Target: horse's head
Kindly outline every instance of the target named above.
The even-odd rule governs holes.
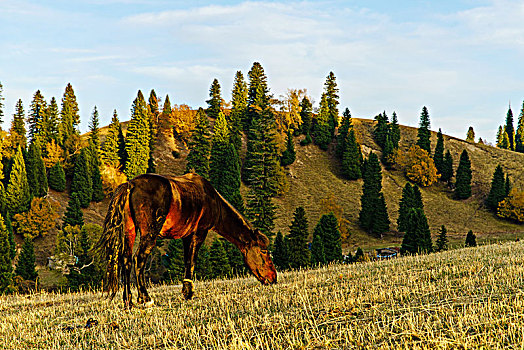
[[[252,237],[253,239],[246,248],[244,255],[245,261],[249,268],[258,280],[264,284],[269,284],[276,283],[277,279],[277,274],[268,249],[269,243],[269,239],[256,228],[252,233]]]

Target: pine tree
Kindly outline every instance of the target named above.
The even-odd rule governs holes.
[[[338,228],[338,223],[336,217],[331,211],[329,214],[324,214],[320,219],[315,229],[314,236],[317,234],[321,237],[324,250],[325,262],[327,263],[335,261],[341,261],[342,259],[341,241],[340,232]]]
[[[234,86],[232,92],[232,98],[231,102],[232,106],[231,112],[229,113],[227,122],[230,127],[231,138],[231,142],[235,147],[238,154],[240,154],[242,143],[242,130],[245,129],[247,130],[247,126],[243,128],[243,125],[247,108],[247,85],[244,79],[244,77],[241,71],[237,71],[235,77]]]
[[[301,133],[305,135],[309,135],[311,131],[312,121],[312,105],[308,98],[304,97],[301,102],[300,105],[300,115],[302,122],[301,129]]]
[[[457,170],[456,176],[456,180],[455,195],[457,199],[468,199],[471,195],[471,181],[472,177],[471,170],[471,163],[467,151],[463,150],[462,155],[461,153],[459,164]]]
[[[389,226],[390,222],[388,216],[387,210],[384,197],[381,191],[382,189],[382,177],[380,164],[378,161],[378,157],[375,153],[371,153],[368,160],[365,163],[363,174],[364,185],[363,186],[363,193],[361,199],[361,210],[359,214],[359,223],[362,228],[370,233],[381,234],[389,230]]]
[[[502,141],[500,147],[501,148],[506,149],[510,149],[511,143],[510,144],[510,139],[508,134],[505,129],[502,135]]]
[[[209,253],[209,259],[211,270],[210,272],[211,278],[221,278],[226,276],[230,274],[231,270],[228,259],[227,254],[222,243],[221,239],[215,239],[212,244]]]
[[[149,165],[150,151],[150,130],[148,109],[142,92],[139,90],[136,98],[133,103],[131,120],[128,125],[125,148],[127,153],[127,160],[124,171],[129,180],[139,175],[146,173]]]
[[[13,116],[12,124],[11,125],[10,132],[12,140],[11,146],[14,152],[19,145],[21,148],[25,148],[27,143],[26,135],[25,120],[25,114],[22,101],[23,100],[19,99],[15,107],[15,113]]]
[[[305,211],[303,207],[297,207],[293,215],[293,219],[290,226],[290,231],[288,236],[289,264],[291,268],[299,268],[308,266],[310,262],[310,252],[308,248],[308,223]]]
[[[471,230],[469,230],[466,236],[465,245],[467,247],[475,247],[477,246],[476,237],[473,233],[473,231]]]
[[[502,168],[499,164],[496,168],[492,179],[490,191],[485,203],[491,210],[496,212],[499,204],[506,196],[504,173]]]
[[[229,265],[231,269],[230,276],[238,275],[244,275],[247,271],[242,254],[238,248],[228,241],[222,238],[222,243],[226,252],[228,259]]]
[[[509,138],[509,145],[506,149],[515,150],[515,133],[513,123],[514,122],[513,118],[513,114],[511,108],[509,106],[506,118],[505,132],[506,132]]]
[[[389,133],[386,138],[386,141],[383,150],[382,157],[382,161],[386,168],[389,169],[395,164],[395,149],[392,142]]]
[[[170,239],[168,245],[167,250],[162,260],[166,270],[163,278],[168,281],[175,282],[182,280],[184,273],[184,250],[183,243],[182,239]]]
[[[502,148],[503,136],[503,131],[504,133],[502,126],[499,126],[496,137],[496,146],[500,148]],[[509,141],[509,138],[508,139]]]
[[[19,257],[15,271],[15,274],[21,277],[25,280],[30,280],[35,281],[38,276],[35,267],[35,258],[33,242],[31,238],[26,237]]]
[[[433,158],[436,169],[438,174],[441,174],[441,179],[443,180],[445,179],[442,179],[444,163],[444,141],[442,132],[440,128],[437,134],[437,141]]]
[[[44,164],[41,153],[40,146],[37,142],[31,142],[27,155],[26,167],[27,171],[27,178],[30,188],[32,196],[37,197],[43,197],[47,195],[48,187],[48,183],[47,179],[46,170]]]
[[[360,145],[356,140],[355,135],[353,128],[351,128],[347,135],[346,141],[344,143],[346,148],[342,156],[342,172],[345,177],[350,180],[354,180],[358,179],[362,177],[362,173],[361,171],[363,159],[361,150]]]
[[[62,227],[68,226],[80,226],[80,227],[84,225],[83,214],[81,207],[78,193],[72,193],[69,199],[68,205],[65,213],[63,219]]]
[[[44,115],[44,119],[42,125],[42,129],[40,135],[40,141],[43,155],[48,157],[48,151],[46,147],[47,144],[53,142],[58,143],[59,139],[59,110],[58,105],[56,100],[53,96],[50,102]]]
[[[47,105],[43,96],[38,89],[33,96],[28,117],[28,122],[29,126],[28,135],[30,140],[33,140],[41,132],[42,128],[43,119],[47,109]]]
[[[119,123],[118,128],[118,138],[117,136],[118,142],[117,141],[118,147],[118,154],[120,161],[120,166],[122,170],[124,170],[127,163],[128,157],[127,151],[126,148],[126,144],[121,125]]]
[[[96,106],[94,106],[91,119],[89,125],[89,129],[90,133],[89,138],[89,143],[93,145],[97,152],[98,153],[100,149],[100,141],[99,120],[99,114]]]
[[[16,244],[14,238],[14,231],[12,226],[10,216],[12,215],[8,212],[7,212],[4,217],[5,217],[5,225],[8,232],[8,240],[10,248],[10,258],[11,260],[15,258],[16,254]],[[0,186],[2,186],[1,183]]]
[[[442,169],[441,180],[450,183],[454,175],[453,172],[453,159],[449,150],[447,150],[444,159],[442,166]]]
[[[448,250],[448,245],[447,230],[446,228],[443,224],[439,230],[438,237],[436,243],[436,251],[439,252]]]
[[[394,149],[398,149],[400,140],[401,139],[400,132],[400,126],[399,126],[397,117],[396,112],[393,112],[392,117],[392,121],[390,125],[390,133],[391,141],[393,145]]]
[[[373,134],[375,142],[383,149],[385,148],[387,137],[390,132],[389,120],[385,112],[382,113],[375,116],[375,120],[377,123],[374,128]]]
[[[14,291],[13,281],[13,277],[12,264],[10,256],[10,247],[8,239],[8,234],[2,215],[0,215],[0,294],[8,294]]]
[[[505,197],[508,197],[510,195],[511,189],[511,185],[509,177],[509,174],[506,174],[505,185]]]
[[[467,133],[466,141],[474,143],[475,141],[475,134],[474,130],[472,126],[470,126]]]
[[[148,100],[149,114],[150,120],[149,118],[150,130],[150,148],[153,149],[153,144],[158,134],[159,128],[159,118],[160,114],[159,109],[159,100],[154,89],[152,89]]]
[[[86,154],[86,149],[82,149],[80,153],[76,158],[74,162],[74,168],[73,175],[71,183],[71,193],[77,193],[80,204],[82,208],[87,208],[92,198],[93,191],[92,176],[89,169],[88,162]]]
[[[206,112],[209,117],[216,119],[221,111],[222,103],[221,92],[221,88],[219,83],[217,79],[214,79],[210,88],[210,92],[209,93],[210,99],[206,101],[209,106]]]
[[[283,237],[282,233],[279,230],[275,239],[273,252],[272,253],[272,260],[276,267],[280,270],[287,270],[289,267],[289,259],[288,240]]]
[[[327,94],[323,93],[321,98],[320,105],[320,110],[316,120],[316,123],[312,129],[312,133],[311,134],[313,138],[315,143],[323,150],[327,150],[327,149],[332,137],[330,127],[331,129],[330,118],[331,117],[329,108]]]
[[[313,235],[313,239],[311,245],[311,265],[315,266],[318,265],[322,265],[326,263],[326,258],[325,253],[322,236],[321,237],[321,232],[318,231],[316,226]]]
[[[328,119],[330,135],[330,139],[333,138],[336,127],[338,127],[338,105],[339,103],[338,98],[339,98],[338,94],[339,90],[336,82],[336,78],[332,70],[328,75],[324,84],[324,88],[328,110]]]
[[[413,188],[409,182],[407,182],[403,189],[401,198],[399,204],[399,215],[397,221],[397,230],[401,232],[406,232],[408,227],[408,215],[410,209],[414,208],[414,197]]]
[[[294,147],[293,136],[291,130],[288,130],[287,136],[286,149],[282,154],[280,162],[282,166],[287,166],[295,162],[296,157],[296,153]]]
[[[49,179],[48,183],[50,188],[56,191],[61,192],[65,191],[66,187],[66,184],[65,173],[59,161],[50,169],[49,174]]]
[[[424,106],[421,113],[418,131],[417,141],[417,145],[421,148],[425,150],[429,153],[431,153],[431,143],[430,138],[431,134],[430,129],[430,124],[429,113],[426,107]]]
[[[58,129],[59,129],[59,144],[65,149],[68,154],[72,154],[74,150],[71,143],[74,135],[79,135],[78,126],[80,123],[80,119],[78,105],[74,91],[70,83],[68,83],[65,90],[61,103],[60,121]]]
[[[6,202],[9,212],[14,215],[15,214],[27,211],[30,207],[31,197],[30,188],[28,183],[26,170],[21,148],[19,146],[14,157],[12,169],[9,178],[6,194]]]
[[[410,208],[408,215],[408,222],[409,222],[406,233],[404,236],[401,247],[401,254],[408,254],[429,253],[433,251],[431,236],[427,219],[422,208]]]
[[[347,107],[343,113],[341,124],[338,130],[337,139],[336,154],[339,159],[343,159],[343,155],[346,150],[346,140],[350,129],[352,129],[352,124],[351,113]]]
[[[76,249],[75,254],[77,260],[74,266],[66,276],[68,281],[69,287],[73,290],[78,290],[81,288],[92,288],[98,283],[101,277],[99,272],[96,266],[93,262],[93,258],[89,255],[92,245],[91,241],[88,235],[87,225],[82,227],[80,232],[79,249]]]
[[[520,152],[524,152],[524,101],[520,112],[518,121],[517,125],[517,129],[515,135],[515,151]]]
[[[245,114],[244,123],[245,128],[248,132],[256,118],[257,119],[259,114],[269,106],[271,97],[267,83],[267,78],[263,68],[259,62],[254,62],[252,68],[248,73],[249,81],[247,111]],[[249,132],[248,133],[249,138]]]
[[[188,147],[189,147],[190,151],[187,157],[186,173],[190,172],[194,172],[208,179],[210,167],[209,161],[210,145],[209,123],[206,115],[203,109],[201,107],[196,114],[196,124],[191,136]]]
[[[99,202],[103,200],[105,196],[103,189],[102,179],[100,169],[100,165],[99,152],[94,143],[90,141],[88,147],[85,148],[86,154],[86,158],[88,166],[88,172],[91,176],[92,190],[92,194],[91,201]]]
[[[116,168],[120,167],[121,163],[118,146],[118,136],[120,123],[118,119],[117,111],[114,109],[112,121],[108,128],[108,132],[106,136],[105,141],[101,149],[101,159],[104,164],[112,167]]]

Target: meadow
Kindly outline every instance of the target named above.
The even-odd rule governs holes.
[[[454,349],[489,348],[524,348],[524,250],[521,242],[513,242],[450,251],[441,253],[349,265],[336,264],[316,269],[280,273],[277,285],[263,287],[252,277],[195,283],[196,297],[190,302],[183,300],[179,284],[153,287],[149,289],[156,304],[153,308],[135,308],[129,311],[123,309],[120,294],[112,302],[102,297],[100,292],[87,292],[58,294],[40,293],[25,295],[3,296],[0,300],[0,349],[157,349],[368,349],[431,348]]]

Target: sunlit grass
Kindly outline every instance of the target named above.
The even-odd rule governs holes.
[[[188,302],[183,300],[180,286],[164,286],[149,288],[156,304],[153,308],[124,310],[120,299],[109,301],[102,298],[100,293],[52,294],[36,294],[28,296],[3,296],[0,301],[0,348],[13,349],[43,348],[50,349],[140,349],[163,348],[194,349],[228,348],[233,349],[362,348],[379,349],[402,348],[521,348],[524,344],[524,251],[521,243],[508,243],[393,260],[350,265],[334,265],[318,269],[281,273],[278,285],[262,286],[253,278],[242,278],[226,281],[196,282],[196,298]],[[99,324],[86,329],[86,322],[92,317]]]

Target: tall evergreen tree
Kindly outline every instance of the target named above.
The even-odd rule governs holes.
[[[129,180],[138,175],[146,173],[149,165],[150,151],[150,128],[148,108],[143,95],[141,91],[139,90],[131,110],[132,114],[131,119],[128,125],[125,148],[127,153],[127,160],[124,172],[127,176]]]
[[[29,129],[28,131],[29,139],[33,140],[42,130],[42,125],[43,121],[47,108],[47,104],[39,89],[34,93],[30,108],[28,119]]]
[[[295,162],[296,157],[296,153],[294,147],[293,136],[291,130],[288,130],[286,144],[286,148],[282,154],[281,158],[281,162],[280,160],[282,166],[287,166]]]
[[[13,276],[12,265],[10,255],[10,248],[8,238],[8,234],[2,215],[0,215],[0,294],[8,294],[14,292],[13,280]]]
[[[222,243],[225,249],[231,271],[230,276],[238,275],[243,275],[247,272],[245,263],[242,254],[238,248],[228,241],[222,238]]]
[[[329,108],[327,94],[323,93],[321,98],[320,105],[320,110],[316,120],[316,124],[312,127],[312,135],[315,143],[323,150],[327,150],[327,149],[332,137],[330,129],[331,128],[330,119],[330,112]]]
[[[401,254],[408,254],[429,253],[433,251],[432,242],[428,222],[423,210],[419,208],[410,208],[408,215],[408,222],[409,222],[406,233],[404,236],[401,247]]]
[[[77,260],[73,268],[71,268],[70,273],[66,275],[69,286],[72,290],[78,290],[81,288],[92,288],[100,281],[100,273],[97,269],[96,264],[93,263],[93,258],[89,253],[92,247],[92,244],[85,226],[81,229],[79,241],[79,247],[76,249],[75,254]]]
[[[291,268],[299,268],[308,266],[310,262],[310,252],[308,248],[308,223],[305,211],[303,207],[297,207],[293,215],[293,219],[290,226],[290,232],[288,236],[289,264]]]
[[[242,143],[242,131],[243,129],[247,130],[249,126],[245,124],[247,104],[247,85],[244,79],[244,77],[241,71],[237,71],[235,77],[232,93],[232,101],[231,99],[232,109],[228,116],[228,125],[230,126],[231,138],[231,142],[235,147],[238,154],[240,154]]]
[[[471,195],[471,181],[472,177],[471,168],[471,164],[467,150],[463,150],[462,155],[461,153],[459,164],[457,170],[456,176],[456,180],[455,195],[457,199],[468,199]]]
[[[449,150],[447,150],[445,154],[442,166],[441,180],[450,183],[454,175],[453,172],[453,159]]]
[[[79,109],[74,90],[71,84],[68,82],[61,102],[61,107],[59,129],[59,143],[70,155],[74,151],[71,147],[70,143],[73,135],[79,135],[78,127],[80,123]]]
[[[444,163],[444,140],[442,132],[440,128],[437,134],[437,141],[433,158],[436,169],[438,174],[441,174],[441,180],[442,178]]]
[[[196,124],[191,136],[188,147],[189,147],[190,151],[187,157],[186,173],[190,172],[194,172],[206,178],[209,176],[209,164],[210,142],[209,123],[206,115],[203,109],[201,107],[196,114]]]
[[[196,277],[200,280],[211,278],[211,271],[210,252],[209,248],[204,242],[200,248],[197,259],[195,267],[195,273]]]
[[[118,145],[118,135],[120,123],[118,117],[116,110],[114,110],[113,115],[112,121],[108,128],[108,132],[106,136],[105,141],[101,148],[101,159],[103,163],[109,166],[117,168],[120,167],[121,162],[120,159]]]
[[[45,114],[44,122],[42,126],[43,136],[41,139],[43,149],[45,155],[47,155],[47,150],[45,146],[49,143],[54,140],[55,143],[58,143],[59,139],[59,132],[58,128],[59,124],[59,108],[55,97],[52,97]]]
[[[82,149],[80,153],[76,158],[74,162],[74,168],[73,177],[71,183],[71,193],[77,193],[82,208],[87,208],[92,198],[93,191],[92,176],[90,172],[90,167],[88,166],[88,162],[86,153],[86,149]]]
[[[330,134],[331,138],[333,138],[335,129],[338,125],[338,110],[339,98],[338,94],[339,90],[336,82],[336,78],[333,72],[331,71],[326,78],[324,85],[324,90],[326,95],[326,99],[328,110],[328,119]]]
[[[321,239],[324,252],[325,262],[327,263],[342,260],[341,239],[337,220],[334,214],[331,211],[329,214],[325,214],[320,218],[319,222],[315,228],[313,236],[318,235]]]
[[[517,125],[517,129],[515,135],[515,151],[520,152],[524,152],[524,101],[520,112],[518,121]]]
[[[500,147],[501,148],[506,149],[510,149],[511,144],[510,141],[509,135],[504,128],[504,130],[502,136],[502,141]]]
[[[438,237],[436,241],[436,251],[438,252],[448,250],[448,245],[447,230],[446,228],[443,224],[439,230]]]
[[[248,73],[249,81],[248,96],[247,109],[247,113],[245,114],[244,125],[248,131],[251,127],[254,119],[256,119],[259,114],[269,106],[271,97],[267,83],[267,76],[266,76],[263,68],[259,62],[254,62],[252,68]]]
[[[413,188],[409,182],[407,182],[403,189],[401,198],[399,204],[399,215],[397,221],[397,230],[401,232],[406,232],[408,227],[408,218],[409,210],[414,207],[414,197]]]
[[[50,169],[49,174],[49,179],[48,183],[50,188],[56,191],[61,192],[65,191],[66,187],[66,184],[65,173],[60,162],[58,162]]]
[[[300,105],[300,116],[302,121],[301,130],[302,134],[307,135],[310,133],[312,124],[312,105],[308,98],[304,97],[301,102]]]
[[[391,168],[395,163],[395,149],[393,143],[389,134],[388,134],[386,138],[386,141],[383,149],[382,156],[382,161],[386,168],[387,169],[391,169]]]
[[[77,226],[82,227],[84,224],[83,216],[83,212],[81,211],[81,207],[78,193],[75,192],[70,195],[69,201],[63,218],[62,227],[68,226]]]
[[[184,250],[183,243],[182,239],[173,239],[169,241],[166,253],[163,257],[163,263],[166,269],[164,275],[164,279],[168,281],[177,282],[183,279],[184,273]]]
[[[505,182],[504,173],[502,168],[499,163],[496,168],[492,179],[491,188],[488,196],[485,203],[491,210],[496,212],[499,204],[506,196]]]
[[[465,245],[467,247],[475,247],[477,246],[476,237],[473,233],[473,231],[471,230],[469,230],[466,236]]]
[[[102,178],[100,168],[100,162],[97,151],[93,148],[95,148],[94,144],[92,144],[86,149],[89,153],[89,171],[91,175],[92,185],[92,196],[91,200],[97,202],[102,201],[105,197],[103,186]]]
[[[394,149],[398,149],[400,140],[401,139],[400,132],[400,128],[397,117],[396,112],[393,112],[392,117],[392,121],[390,125],[390,133],[391,141],[393,145]]]
[[[496,137],[496,146],[500,148],[502,147],[503,137],[503,131],[504,133],[502,126],[499,126]]]
[[[322,265],[326,263],[325,248],[324,250],[323,240],[320,232],[319,232],[316,227],[313,234],[313,239],[311,245],[311,265],[315,266],[318,265]]]
[[[505,185],[505,195],[506,197],[510,195],[511,189],[511,185],[509,177],[509,174],[506,174]]]
[[[354,180],[358,179],[362,177],[362,173],[361,171],[363,159],[360,144],[356,140],[355,133],[353,127],[348,132],[345,143],[345,149],[342,155],[342,172],[345,177],[350,180]]]
[[[98,110],[96,106],[94,106],[94,107],[89,125],[89,129],[90,133],[89,138],[89,143],[93,145],[98,153],[100,150],[100,141],[99,120],[99,115]]]
[[[10,130],[11,137],[13,138],[12,146],[15,150],[19,145],[23,148],[25,148],[27,143],[26,137],[25,118],[25,114],[22,101],[23,100],[19,99],[15,107],[15,111],[12,122]]]
[[[352,122],[351,113],[347,107],[343,113],[341,124],[338,130],[337,141],[336,154],[338,158],[342,159],[343,155],[346,150],[346,139],[348,135],[350,129],[352,129]]]
[[[159,126],[159,119],[160,115],[159,106],[159,100],[154,89],[151,89],[148,101],[149,114],[150,120],[149,118],[150,130],[150,148],[153,149],[153,144],[158,134]]]
[[[280,270],[287,270],[289,267],[289,259],[288,240],[283,237],[282,233],[279,230],[275,239],[273,252],[272,253],[272,259],[276,267]]]
[[[426,107],[424,106],[421,113],[418,131],[417,140],[417,145],[422,149],[426,150],[431,155],[431,143],[430,138],[431,134],[430,127],[430,120],[429,113]]]
[[[509,147],[506,149],[515,150],[515,134],[514,127],[513,122],[514,124],[513,114],[510,106],[507,111],[505,130],[508,135],[509,139]]]
[[[216,119],[221,111],[222,103],[221,92],[221,88],[219,83],[217,79],[214,79],[210,88],[210,92],[209,93],[210,99],[206,101],[209,106],[206,112],[209,117]]]
[[[26,167],[27,171],[26,173],[32,196],[37,197],[43,197],[47,195],[48,188],[48,184],[45,166],[42,157],[39,142],[31,142],[27,155]]]
[[[381,113],[374,117],[377,124],[376,124],[374,128],[373,135],[375,141],[383,150],[386,144],[386,141],[390,131],[389,120],[385,112]]]
[[[19,257],[15,271],[15,274],[22,277],[25,280],[30,280],[35,281],[38,276],[35,267],[35,258],[34,247],[32,239],[28,237],[26,237]]]
[[[8,210],[12,215],[23,212],[28,211],[30,207],[31,197],[31,191],[28,182],[24,159],[23,158],[21,147],[19,146],[14,157],[12,169],[10,175],[6,193],[6,202]]]
[[[359,214],[359,223],[362,228],[370,233],[381,234],[389,230],[389,226],[390,222],[388,216],[385,200],[382,191],[382,176],[380,164],[378,161],[378,157],[375,153],[371,153],[368,160],[365,163],[363,175],[364,184],[363,187],[363,193],[361,199],[361,210]]]
[[[118,127],[118,138],[117,136],[118,142],[118,157],[119,155],[121,169],[124,170],[127,163],[128,158],[128,154],[126,148],[126,142],[123,133],[121,124],[119,124]]]
[[[10,258],[11,260],[15,258],[16,254],[16,244],[14,238],[14,231],[12,226],[10,216],[12,215],[8,212],[4,215],[5,221],[5,225],[8,232],[8,240],[10,248]],[[0,188],[4,186],[0,184]]]
[[[231,270],[226,252],[221,239],[215,239],[212,244],[209,253],[209,259],[211,271],[211,278],[221,278],[226,276],[230,274]]]

